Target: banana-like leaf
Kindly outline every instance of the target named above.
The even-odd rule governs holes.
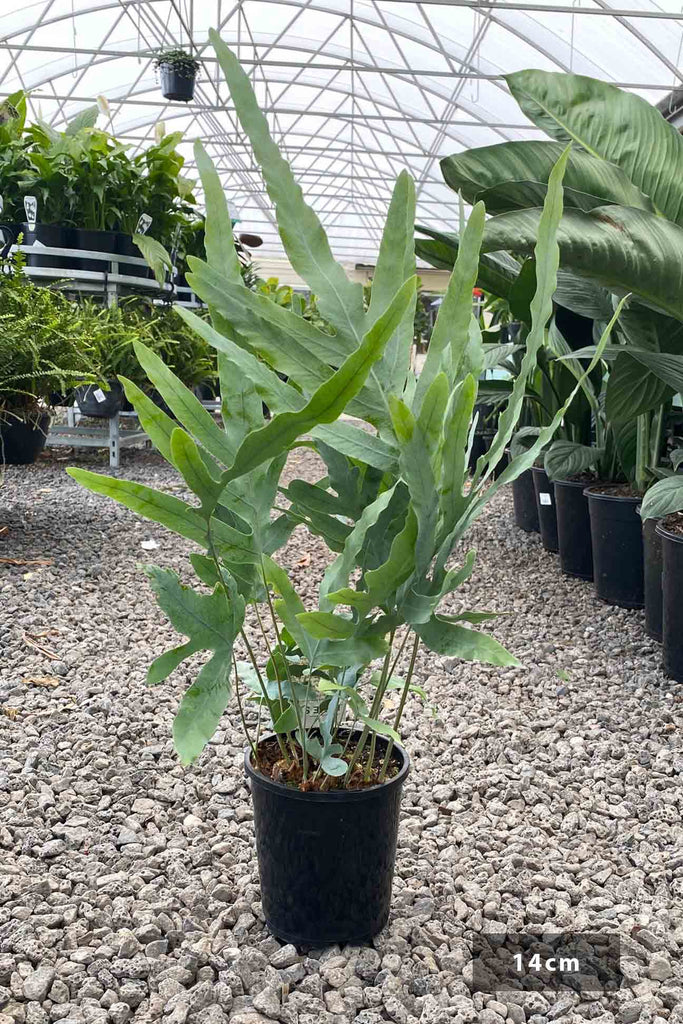
[[[609,83],[583,76],[524,69],[506,76],[509,88],[526,116],[560,143],[575,142],[587,153],[618,166],[636,187],[651,198],[657,210],[672,222],[683,225],[683,183],[680,172],[683,161],[683,140],[676,128],[665,120],[657,108],[633,93],[621,90]]]
[[[648,306],[653,306],[675,318],[683,321],[683,228],[647,211],[624,207],[610,206],[597,208],[588,213],[575,210],[565,211],[557,236],[563,266],[619,294],[632,293]],[[497,251],[508,246],[518,252],[531,252],[535,245],[540,223],[540,211],[535,209],[502,214],[487,221],[483,245],[484,251]]]
[[[550,480],[564,480],[569,479],[589,469],[594,469],[599,461],[604,455],[604,449],[581,445],[571,441],[563,440],[556,440],[551,446],[544,458],[544,469]]]
[[[342,266],[334,260],[326,235],[317,215],[305,201],[288,164],[271,138],[266,118],[259,108],[249,78],[230,49],[225,44],[215,30],[210,30],[209,37],[225,76],[240,123],[251,143],[255,158],[261,168],[269,195],[275,206],[280,235],[291,264],[317,297],[321,315],[335,326],[339,332],[353,338],[358,346],[365,331],[362,286],[349,280]]]
[[[683,476],[675,475],[659,481],[649,488],[642,500],[640,514],[643,520],[651,518],[659,518],[675,512],[683,511]]]
[[[624,349],[619,354],[610,372],[605,395],[605,414],[609,423],[621,423],[631,420],[642,414],[658,407],[672,396],[673,392],[656,372],[648,373],[630,349]]]
[[[412,278],[399,289],[391,305],[369,330],[359,348],[348,357],[341,366],[313,395],[308,403],[296,413],[286,412],[275,416],[266,426],[246,436],[236,455],[234,463],[224,476],[224,484],[234,480],[287,449],[297,438],[322,423],[330,423],[337,419],[362,387],[374,364],[381,356],[384,347],[400,322],[415,292],[416,279]]]
[[[427,647],[435,653],[446,656],[452,656],[468,661],[475,661],[500,666],[518,666],[522,663],[490,635],[462,626],[434,614],[427,622],[415,626],[416,631]]]
[[[200,650],[210,650],[213,656],[202,668],[196,680],[185,693],[175,719],[173,729],[175,746],[183,764],[189,764],[199,755],[215,731],[230,697],[230,679],[233,645],[244,619],[245,602],[228,579],[229,592],[220,584],[209,596],[182,585],[174,572],[151,567],[147,572],[159,604],[176,630],[189,638],[187,643],[155,659],[148,671],[148,684],[153,685],[162,681],[186,658]]]
[[[565,148],[559,143],[535,141],[516,141],[472,149],[441,159],[440,166],[446,183],[470,203],[484,201],[488,213],[499,213],[532,207],[541,207],[545,199],[550,172]],[[596,206],[611,204],[636,207],[654,212],[653,202],[634,185],[628,175],[619,167],[580,149],[572,149],[563,181],[565,207],[589,210]]]

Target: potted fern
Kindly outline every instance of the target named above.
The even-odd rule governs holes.
[[[414,677],[419,644],[441,655],[505,666],[519,664],[493,637],[473,627],[492,616],[484,610],[445,615],[440,604],[474,571],[474,551],[451,565],[451,555],[492,495],[531,466],[560,423],[572,394],[533,443],[495,479],[493,474],[513,433],[552,309],[558,259],[555,237],[562,210],[563,153],[551,177],[536,245],[537,283],[524,359],[490,448],[467,477],[472,418],[484,353],[471,302],[485,220],[483,203],[472,210],[419,380],[410,368],[416,288],[413,234],[415,188],[407,172],[398,177],[391,201],[367,311],[361,290],[334,259],[323,229],[272,139],[249,82],[233,54],[214,32],[210,35],[240,119],[265,178],[289,260],[316,296],[325,331],[244,285],[224,194],[217,172],[199,142],[194,149],[206,199],[206,261],[190,258],[189,284],[210,308],[211,323],[180,307],[178,312],[218,353],[224,430],[155,353],[137,344],[140,363],[176,418],[166,415],[130,380],[123,385],[152,441],[194,494],[193,502],[126,480],[71,468],[74,479],[198,544],[190,558],[197,584],[185,587],[173,571],[151,567],[147,571],[161,607],[186,640],[151,663],[147,683],[158,686],[190,655],[206,649],[211,655],[182,699],[173,727],[175,746],[184,765],[199,757],[231,701],[246,735],[245,770],[251,785],[265,920],[276,937],[300,944],[359,941],[381,930],[388,917],[401,791],[410,760],[400,741],[401,720],[409,695],[419,690]],[[336,554],[322,580],[316,605],[306,608],[276,554],[299,523],[305,525]],[[327,468],[318,483],[280,481],[289,450],[302,444],[314,448]],[[243,630],[246,611],[253,606],[264,629],[262,658]],[[248,701],[257,703],[270,719],[272,733],[260,738],[249,725]],[[388,695],[397,697],[391,715],[382,717]],[[339,421],[342,411],[363,422]],[[264,420],[263,402],[273,414]]]

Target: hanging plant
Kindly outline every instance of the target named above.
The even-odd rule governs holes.
[[[202,64],[183,49],[178,48],[161,51],[155,59],[154,68],[160,73],[162,95],[167,99],[176,101],[189,102],[193,99],[196,76]]]

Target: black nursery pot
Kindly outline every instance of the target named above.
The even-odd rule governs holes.
[[[76,230],[72,228],[59,225],[43,224],[37,223],[32,231],[28,224],[24,223],[18,226],[23,236],[23,245],[33,247],[33,251],[25,253],[27,267],[40,267],[66,270],[79,268],[80,262],[77,258],[73,257],[54,255],[40,256],[40,246],[59,248],[73,249],[77,247]]]
[[[159,71],[162,95],[167,99],[174,101],[189,102],[194,98],[195,82],[196,75],[189,76],[179,73],[173,66],[165,64],[159,64]]]
[[[109,382],[109,390],[105,391],[98,385],[85,385],[76,389],[76,401],[82,414],[89,417],[110,418],[114,417],[122,408],[124,394],[122,386],[117,379]],[[98,400],[98,395],[105,396]]]
[[[660,520],[650,518],[643,521],[642,526],[644,558],[644,587],[645,625],[646,633],[653,639],[661,643],[663,636],[663,604],[662,581],[662,537],[657,529]]]
[[[555,553],[559,551],[556,509],[553,484],[549,479],[544,469],[540,467],[532,467],[533,482],[536,499],[542,544],[547,551]]]
[[[585,495],[585,482],[556,480],[554,484],[554,489],[559,553],[561,571],[567,575],[588,580],[593,580],[593,563],[590,520],[588,501]]]
[[[540,532],[540,526],[532,473],[531,468],[520,474],[512,483],[512,490],[515,525],[526,532]]]
[[[666,674],[677,682],[683,682],[683,537],[666,529],[665,520],[657,523],[655,529],[661,540],[662,570],[662,623],[663,663]]]
[[[641,520],[637,511],[641,498],[599,492],[588,486],[585,492],[588,498],[589,506],[593,555],[594,585],[597,596],[608,603],[627,608],[642,608],[644,604],[643,547]]]
[[[99,230],[83,229],[77,228],[75,232],[76,247],[86,251],[107,253],[113,255],[117,253],[118,237],[117,232]],[[110,269],[108,261],[92,259],[83,257],[78,260],[80,269],[84,270],[104,272]]]
[[[44,413],[37,422],[27,422],[13,418],[0,422],[0,464],[23,465],[34,463],[45,446],[50,420],[49,414]]]
[[[245,769],[251,787],[263,910],[270,932],[279,939],[300,946],[319,946],[348,942],[359,944],[377,934],[388,921],[396,849],[402,788],[410,768],[409,754],[395,743],[394,753],[402,762],[398,774],[384,783],[361,790],[320,792],[303,792],[272,781],[252,767],[250,749],[245,750]],[[385,751],[387,741],[378,737],[377,750]]]

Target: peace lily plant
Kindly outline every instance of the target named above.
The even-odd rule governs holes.
[[[439,607],[474,571],[474,551],[451,566],[451,556],[492,495],[531,466],[553,435],[586,374],[595,366],[612,328],[608,326],[589,367],[533,444],[494,479],[494,470],[513,434],[551,313],[559,258],[556,235],[563,208],[562,181],[570,151],[561,152],[549,176],[535,249],[536,283],[524,356],[489,452],[479,459],[471,480],[467,468],[476,419],[473,412],[486,353],[471,305],[485,223],[484,203],[476,203],[462,232],[458,254],[419,379],[409,365],[416,295],[414,244],[415,188],[409,173],[400,173],[390,202],[367,311],[361,285],[350,281],[333,257],[324,231],[271,137],[249,81],[231,50],[212,32],[213,43],[241,123],[261,167],[288,259],[316,296],[326,331],[243,285],[228,208],[218,174],[200,143],[194,149],[206,198],[206,261],[190,257],[189,286],[209,305],[211,323],[180,307],[177,312],[218,351],[223,430],[153,351],[139,343],[135,349],[143,369],[174,415],[168,415],[131,381],[124,379],[126,393],[158,451],[178,470],[196,500],[188,501],[137,483],[74,468],[68,472],[89,490],[108,496],[198,545],[190,560],[198,582],[186,587],[170,569],[146,569],[161,608],[186,641],[157,658],[149,667],[148,684],[159,685],[188,657],[203,650],[211,654],[183,698],[174,722],[174,743],[184,765],[197,758],[217,727],[233,693],[255,766],[281,783],[304,790],[355,789],[389,780],[395,771],[391,745],[397,742],[420,642],[438,654],[503,666],[520,664],[493,637],[474,628],[492,613],[474,610],[448,616]],[[296,525],[303,525],[336,555],[320,583],[317,606],[308,609],[276,557]],[[284,488],[280,479],[289,453],[302,445],[317,451],[327,471],[315,484],[297,478]],[[247,726],[246,700],[255,701],[268,713],[275,739],[259,740]],[[267,654],[261,661],[243,630],[248,609],[262,625]],[[388,691],[398,691],[398,709],[388,722],[380,718]],[[402,679],[394,673],[404,651],[410,667]],[[237,663],[235,647],[241,639],[248,661]],[[273,417],[264,421],[263,402]],[[266,756],[275,747],[275,765]]]

